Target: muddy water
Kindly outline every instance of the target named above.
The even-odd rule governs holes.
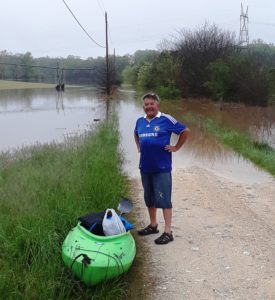
[[[259,107],[251,107],[240,104],[231,104],[225,103],[221,105],[218,103],[213,103],[206,99],[201,99],[197,100],[191,99],[187,99],[174,102],[178,108],[174,109],[174,103],[167,103],[167,109],[174,111],[177,115],[177,111],[190,112],[204,116],[207,116],[213,118],[222,123],[243,132],[249,133],[256,140],[267,143],[275,149],[275,106],[265,107],[267,108]]]
[[[91,89],[80,88],[76,89],[68,89],[65,93],[57,92],[53,89],[47,89],[13,90],[1,91],[0,96],[0,151],[5,151],[32,144],[50,142],[54,140],[58,142],[62,141],[65,136],[69,136],[85,130],[90,123],[94,122],[95,118],[100,119],[105,117],[105,102]]]
[[[109,108],[107,108],[105,100],[94,89],[83,87],[68,89],[63,93],[57,93],[54,89],[44,90],[18,90],[0,91],[0,152],[10,149],[39,142],[61,141],[65,136],[83,131],[97,119],[104,120],[108,112],[117,111],[119,118],[119,124],[121,132],[121,147],[125,158],[124,169],[127,174],[134,177],[139,175],[138,166],[139,154],[136,149],[133,137],[133,131],[136,119],[143,114],[142,103],[137,99],[135,90],[121,90],[115,99],[111,99]],[[191,127],[192,132],[188,141],[181,150],[173,155],[173,169],[197,166],[212,170],[222,176],[228,177],[233,180],[250,183],[267,181],[271,178],[265,173],[259,170],[253,165],[221,145],[214,139],[195,127]],[[275,107],[265,108],[246,107],[241,105],[232,105],[224,104],[221,111],[219,105],[212,103],[203,98],[199,101],[192,99],[174,101],[161,101],[161,111],[171,114],[179,120],[184,122],[184,114],[190,112],[213,117],[240,130],[251,133],[258,140],[267,142],[273,147],[275,143]]]
[[[197,166],[210,170],[221,176],[227,177],[231,180],[244,183],[253,183],[270,181],[271,177],[267,173],[260,170],[251,163],[220,144],[213,138],[195,127],[191,127],[192,132],[187,142],[179,152],[173,154],[173,169]],[[249,108],[239,105],[224,105],[222,110],[216,105],[204,99],[200,101],[189,99],[188,100],[170,101],[161,101],[161,111],[172,115],[179,120],[184,122],[184,114],[190,112],[213,117],[240,130],[250,132],[259,140],[267,142],[274,147],[275,143],[275,107],[269,108]],[[125,166],[125,170],[130,176],[137,177],[139,174],[138,166],[139,154],[136,149],[133,139],[133,131],[136,119],[143,114],[142,105],[140,100],[134,100],[134,92],[128,94],[126,91],[120,95],[120,100],[118,107],[122,140],[122,148],[126,159]],[[172,140],[175,141],[175,135]]]

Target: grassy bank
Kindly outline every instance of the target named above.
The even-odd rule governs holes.
[[[40,83],[28,82],[10,81],[4,80],[0,80],[0,90],[17,89],[27,89],[32,88],[30,89],[37,88],[54,88],[54,84]]]
[[[121,195],[126,195],[127,189],[125,179],[120,171],[122,161],[117,150],[119,140],[117,127],[114,122],[102,125],[93,132],[86,134],[69,145],[50,145],[33,147],[18,153],[15,159],[3,154],[0,160],[0,220],[0,291],[2,299],[121,299],[124,292],[123,282],[107,283],[92,289],[86,287],[72,277],[71,272],[64,267],[61,257],[61,245],[69,230],[76,225],[78,217],[92,211],[100,211],[110,207],[116,207]]]
[[[240,154],[271,174],[271,175],[275,176],[275,150],[271,148],[268,144],[258,142],[254,140],[247,134],[241,133],[231,128],[229,128],[220,124],[216,121],[210,118],[202,118],[196,117],[192,114],[186,114],[185,119],[188,123],[197,125],[201,127],[217,138],[221,142],[226,145],[230,147],[236,152]]]

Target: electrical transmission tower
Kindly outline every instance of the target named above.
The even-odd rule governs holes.
[[[248,25],[248,7],[247,5],[246,12],[244,12],[242,3],[241,5],[241,8],[240,23],[239,43],[240,48],[241,47],[245,47],[248,46],[249,42]]]

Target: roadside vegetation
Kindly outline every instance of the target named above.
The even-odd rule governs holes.
[[[221,142],[231,148],[237,153],[241,154],[245,158],[256,164],[259,167],[268,172],[275,177],[275,150],[270,146],[266,143],[257,141],[251,138],[248,134],[240,132],[236,130],[223,125],[211,118],[203,118],[189,113],[185,115],[185,119],[189,124],[193,124],[207,131]]]
[[[72,276],[71,272],[65,268],[61,256],[61,245],[70,229],[76,225],[78,217],[92,211],[98,212],[112,207],[116,208],[121,195],[127,195],[127,185],[126,180],[121,171],[122,160],[118,153],[119,135],[116,121],[111,121],[106,124],[102,124],[92,131],[68,140],[63,144],[50,144],[32,147],[19,150],[13,155],[6,153],[2,153],[0,159],[0,266],[0,291],[2,299],[122,299],[125,293],[125,284],[123,280],[107,283],[94,288],[87,288]]]

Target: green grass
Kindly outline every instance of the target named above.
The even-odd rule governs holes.
[[[218,139],[219,141],[233,149],[236,152],[240,154],[271,174],[271,175],[275,176],[275,150],[267,144],[259,142],[254,140],[247,134],[239,132],[231,128],[222,125],[216,121],[210,118],[200,118],[196,117],[192,114],[186,114],[185,119],[190,123],[195,124],[200,126]]]
[[[112,121],[97,128],[94,133],[88,132],[84,135],[61,145],[51,144],[32,147],[18,152],[13,156],[3,153],[0,158],[0,274],[0,294],[3,299],[122,299],[125,292],[124,280],[103,284],[95,288],[87,288],[72,276],[71,272],[64,267],[61,257],[61,245],[69,230],[76,225],[78,217],[92,211],[100,211],[110,207],[116,207],[121,195],[127,195],[127,185],[126,180],[121,171],[122,160],[118,153],[119,136],[116,122]]]

